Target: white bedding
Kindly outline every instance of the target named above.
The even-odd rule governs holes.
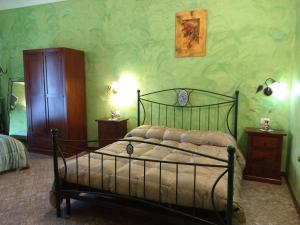
[[[244,216],[243,211],[240,205],[240,182],[242,178],[242,172],[245,165],[245,161],[234,140],[229,134],[218,132],[185,131],[185,130],[153,126],[144,125],[134,129],[126,135],[126,139],[137,140],[177,147],[227,160],[228,157],[227,148],[230,144],[236,148],[234,187],[234,207],[237,215],[239,213],[240,220],[244,220]],[[90,181],[90,186],[98,189],[102,189],[102,179],[103,181],[103,191],[107,191],[124,195],[129,195],[129,159],[117,158],[117,170],[115,171],[115,156],[103,156],[103,179],[102,175],[101,155],[94,153],[90,153],[90,177],[88,171],[89,158],[88,154],[78,157],[78,184],[88,186]],[[176,164],[161,163],[161,195],[159,195],[159,163],[151,162],[146,163],[146,174],[145,178],[146,184],[146,192],[144,197],[144,165],[143,161],[135,160],[131,160],[131,195],[140,198],[145,198],[149,200],[158,201],[160,196],[163,203],[176,204]],[[145,159],[153,159],[163,161],[170,161],[194,163],[217,164],[225,164],[218,161],[200,156],[164,147],[149,144],[132,142],[134,149],[133,157]],[[196,170],[196,188],[195,203],[196,207],[207,209],[212,209],[211,198],[211,189],[217,177],[226,169],[222,168],[202,167],[198,166]],[[194,170],[194,166],[183,165],[179,165],[178,170],[178,200],[177,204],[183,206],[193,206]],[[226,210],[227,182],[227,173],[220,181],[216,187],[215,194],[216,205],[219,210]],[[128,142],[119,141],[96,151],[119,156],[128,156],[126,149]],[[76,158],[67,161],[67,173],[66,180],[71,183],[77,183],[76,165]],[[63,165],[60,169],[60,176],[63,177],[64,173]]]

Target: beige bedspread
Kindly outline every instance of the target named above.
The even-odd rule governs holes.
[[[243,211],[240,205],[240,182],[242,178],[242,172],[245,165],[245,161],[232,136],[224,133],[218,132],[187,131],[179,129],[161,127],[155,126],[144,125],[134,129],[126,135],[125,139],[139,140],[173,146],[221,158],[227,160],[228,156],[227,150],[227,146],[231,145],[237,148],[236,149],[234,187],[234,206],[236,215],[239,215],[240,225],[244,219]],[[160,164],[155,162],[146,162],[145,179],[144,176],[144,165],[143,161],[135,160],[131,160],[131,195],[140,198],[144,198],[155,201],[159,201],[160,196],[163,203],[176,204],[176,164],[161,163],[161,195],[159,195],[159,180],[160,174],[159,172]],[[90,182],[91,187],[101,189],[103,180],[103,190],[124,195],[129,195],[129,163],[128,159],[117,158],[117,169],[115,173],[115,157],[111,156],[103,156],[103,179],[102,176],[101,154],[90,153],[90,180],[88,170],[89,159],[88,155],[83,155],[78,158],[78,180],[79,184],[88,186]],[[165,161],[173,161],[194,163],[217,164],[224,164],[224,163],[211,159],[173,149],[149,144],[132,142],[134,149],[132,157]],[[196,207],[212,210],[211,197],[211,189],[217,177],[226,169],[222,168],[202,167],[198,166],[196,169],[196,190],[195,201]],[[194,170],[194,166],[183,165],[179,165],[178,170],[178,204],[182,206],[193,206]],[[220,181],[217,186],[215,192],[215,200],[217,208],[221,211],[226,209],[227,183],[227,173]],[[111,154],[118,156],[128,156],[126,149],[127,142],[119,141],[96,151]],[[76,164],[76,159],[67,160],[67,171],[66,181],[73,183],[77,183]],[[64,173],[63,165],[60,169],[60,176],[63,177]],[[146,183],[145,187],[146,191],[144,197],[144,178]]]

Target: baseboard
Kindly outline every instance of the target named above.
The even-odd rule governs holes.
[[[289,191],[293,201],[294,205],[300,219],[300,207],[296,199],[290,184],[287,177],[286,173],[283,173],[283,176],[286,181]]]
[[[253,176],[244,174],[243,178],[246,180],[256,181],[265,183],[269,183],[274,184],[281,185],[282,181],[281,183],[281,177],[278,179],[273,179],[261,177]]]
[[[31,152],[40,154],[49,155],[53,155],[53,151],[52,149],[44,148],[34,147],[28,146],[28,151]]]

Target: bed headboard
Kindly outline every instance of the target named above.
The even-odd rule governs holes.
[[[239,91],[235,91],[234,96],[230,96],[220,93],[205,90],[189,88],[171,88],[173,89],[168,89],[156,91],[144,94],[141,94],[140,90],[137,91],[138,98],[137,101],[137,125],[139,126],[145,124],[156,125],[193,130],[204,130],[221,131],[229,133],[237,140],[238,105]],[[182,100],[179,102],[178,98]]]

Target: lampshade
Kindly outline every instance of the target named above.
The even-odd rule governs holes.
[[[271,87],[267,87],[263,89],[265,90],[263,91],[266,96],[268,96],[272,95],[273,91],[272,91]]]

